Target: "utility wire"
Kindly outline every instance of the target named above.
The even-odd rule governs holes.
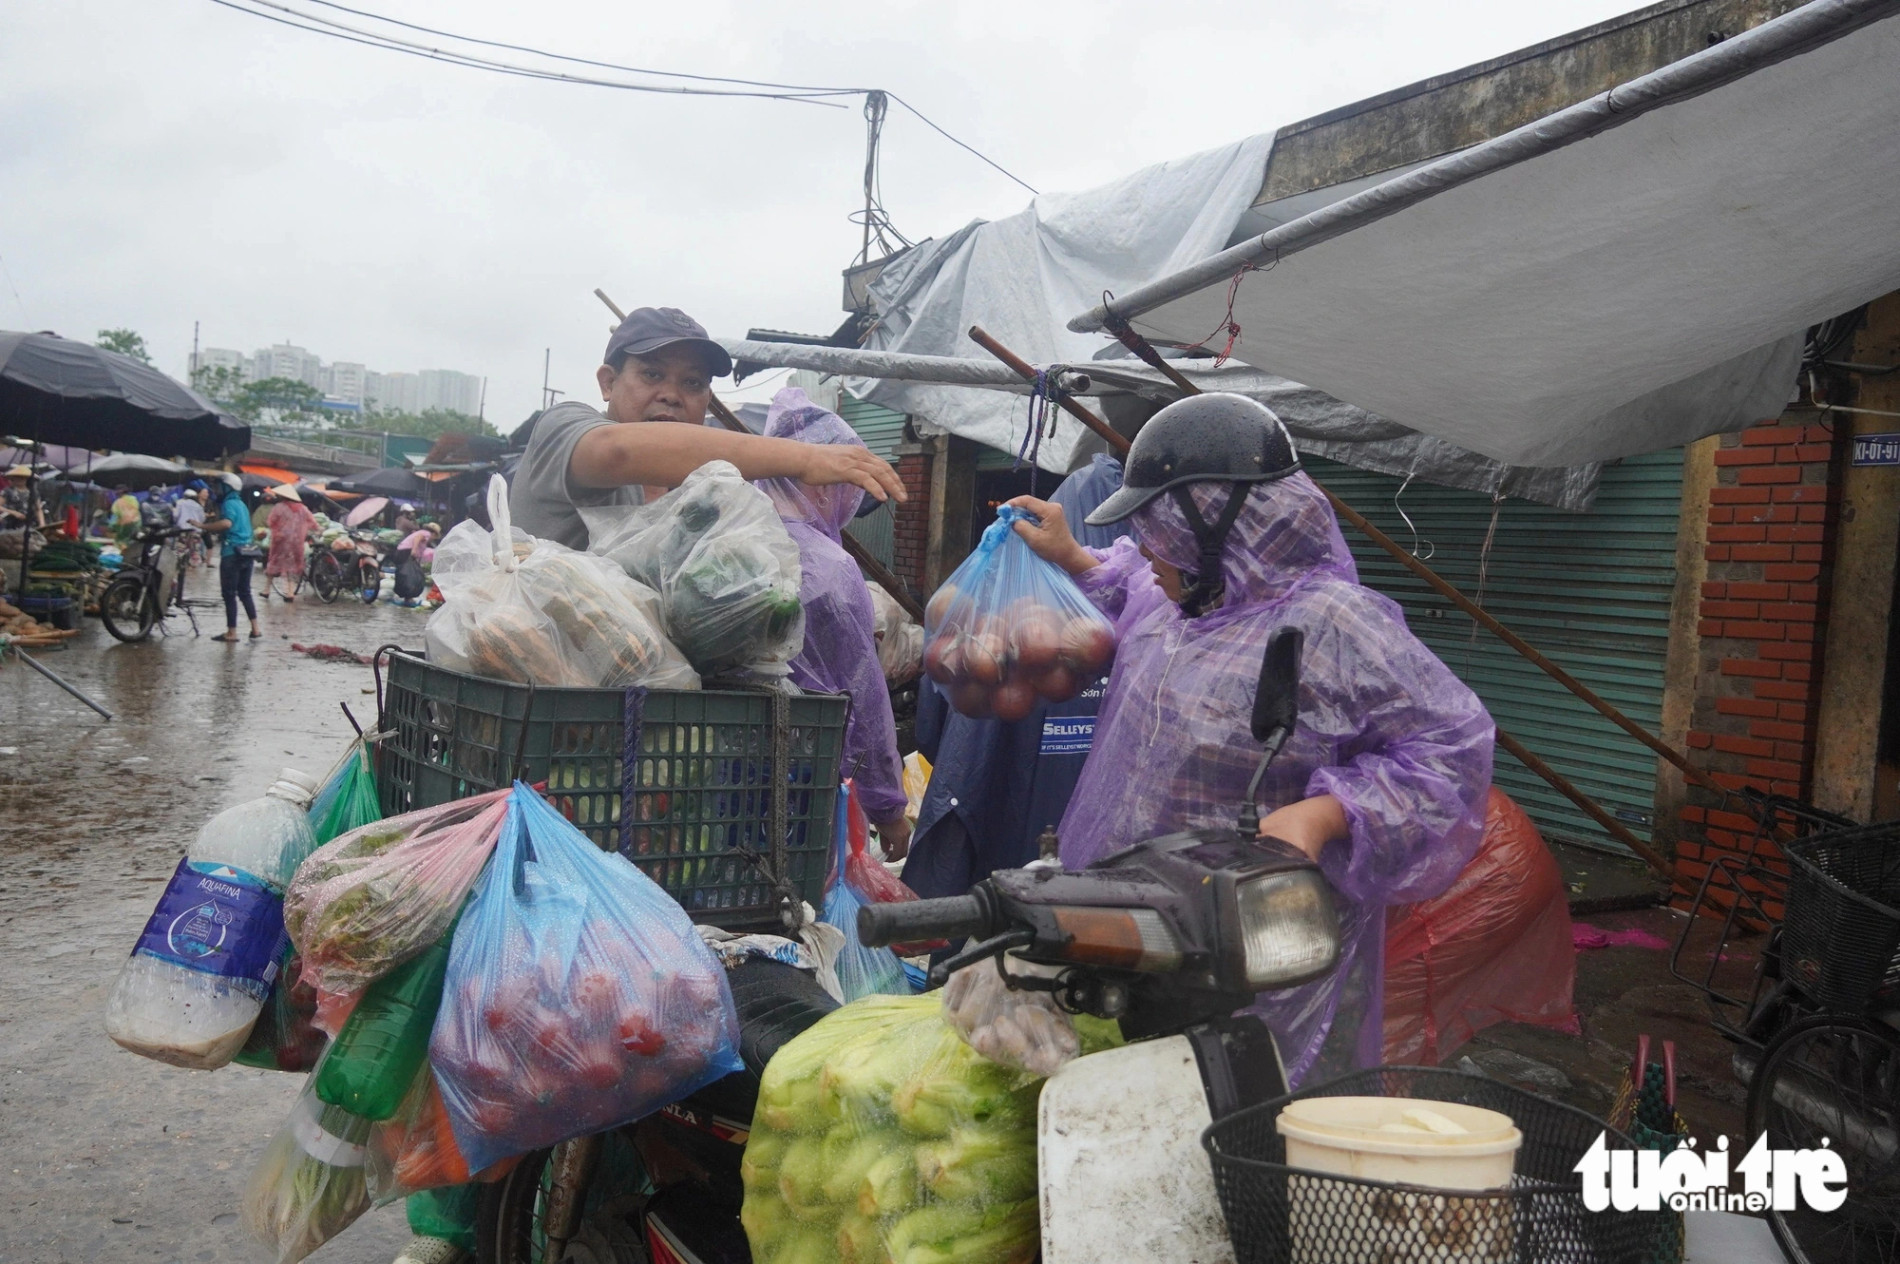
[[[230,0],[210,0],[216,5],[297,29],[372,47],[465,67],[516,76],[582,85],[661,94],[785,100],[845,109],[844,105],[821,97],[855,94],[848,91],[774,92],[739,91],[637,83],[588,77],[495,61],[452,50],[433,48],[350,26],[266,0],[248,0],[248,4]]]
[[[631,73],[804,92],[855,94],[864,89],[841,87],[827,88],[641,68],[554,53],[528,46],[462,35],[405,21],[350,7],[328,0],[305,0],[322,7],[406,29],[476,45],[524,53],[553,60]]]
[[[794,101],[843,108],[825,97],[868,94],[872,89],[818,87],[645,69],[558,54],[528,46],[461,35],[392,18],[325,0],[306,0],[324,7],[381,23],[460,42],[521,53],[567,63],[636,74],[773,89],[778,91],[732,91],[632,83],[572,75],[544,69],[514,65],[447,49],[438,49],[355,27],[267,0],[210,0],[214,4],[300,30],[436,61],[505,74],[581,85],[680,95],[719,96]],[[901,97],[893,93],[887,95],[931,129],[1034,195],[1040,191],[966,142],[953,135]],[[265,12],[253,5],[278,11]]]

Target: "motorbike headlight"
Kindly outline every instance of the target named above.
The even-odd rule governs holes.
[[[1338,919],[1327,882],[1317,870],[1304,869],[1265,875],[1240,884],[1237,889],[1238,921],[1243,942],[1245,975],[1249,985],[1263,990],[1291,985],[1323,973],[1336,963],[1340,948]]]

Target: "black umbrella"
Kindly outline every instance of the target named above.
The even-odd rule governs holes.
[[[0,332],[0,429],[37,441],[142,454],[216,460],[249,449],[250,429],[157,369],[125,356],[49,333]]]
[[[328,485],[343,491],[366,495],[379,495],[401,499],[420,500],[426,498],[431,489],[429,481],[410,471],[398,468],[381,468],[362,475],[334,481]]]

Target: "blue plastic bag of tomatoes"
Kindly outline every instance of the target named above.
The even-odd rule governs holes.
[[[474,1172],[507,1157],[637,1120],[740,1068],[738,1023],[723,968],[678,904],[622,856],[600,850],[528,787],[516,782],[490,865],[477,885],[454,936],[429,1056],[457,1144]]]
[[[926,609],[924,668],[959,713],[975,719],[1022,720],[1041,702],[1060,703],[1076,697],[1089,682],[1107,670],[1115,649],[1114,626],[1080,591],[1066,572],[1035,554],[1013,527],[1033,515],[1005,505],[972,553],[931,597]]]

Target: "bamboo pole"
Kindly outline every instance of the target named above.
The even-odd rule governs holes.
[[[925,608],[908,593],[901,580],[865,549],[863,545],[846,530],[841,532],[840,544],[874,582],[878,583],[919,625],[925,623]],[[725,428],[741,433],[751,433],[741,420],[715,394],[709,400],[710,410]],[[593,292],[618,320],[625,320],[625,315],[598,286]]]

